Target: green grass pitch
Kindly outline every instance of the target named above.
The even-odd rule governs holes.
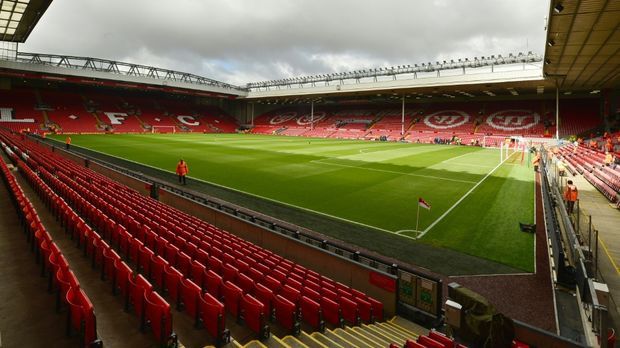
[[[179,159],[183,158],[188,162],[190,179],[199,179],[314,212],[376,229],[378,233],[389,233],[401,235],[403,242],[423,243],[446,248],[493,261],[527,272],[534,271],[534,236],[519,231],[518,221],[532,223],[534,219],[534,174],[527,164],[520,165],[521,154],[515,154],[499,166],[499,150],[474,147],[395,143],[289,137],[226,134],[164,134],[160,135],[74,135],[72,144],[173,172]],[[419,232],[415,232],[418,197],[423,198],[432,205],[431,211],[420,209]],[[376,250],[390,256],[390,250]],[[425,233],[420,239],[412,241],[421,232]]]

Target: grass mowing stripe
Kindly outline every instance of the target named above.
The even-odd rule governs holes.
[[[312,161],[312,163],[317,163],[330,165],[334,166],[338,166],[357,169],[374,171],[381,172],[397,174],[409,176],[420,177],[438,180],[442,180],[455,182],[475,184],[476,182],[472,181],[455,179],[426,175],[421,175],[412,173],[392,171],[388,170],[378,169],[359,166],[345,165],[343,164],[324,162],[329,160],[327,159],[318,160]]]

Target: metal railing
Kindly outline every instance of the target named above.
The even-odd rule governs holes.
[[[544,173],[549,183],[549,188],[553,193],[559,218],[563,224],[563,245],[569,253],[569,261],[575,272],[575,279],[576,287],[579,291],[584,310],[588,317],[593,331],[596,335],[606,337],[608,329],[612,328],[614,319],[618,318],[617,307],[611,293],[608,293],[609,299],[609,304],[600,304],[593,282],[606,283],[599,263],[609,259],[599,257],[599,253],[602,248],[597,229],[590,216],[577,200],[572,213],[568,213],[567,204],[563,198],[563,191],[567,184],[568,178],[558,171],[555,155],[552,160],[543,155]],[[607,347],[607,339],[602,339],[600,347]]]
[[[189,73],[182,72],[154,67],[111,60],[87,57],[57,55],[53,54],[48,54],[17,52],[15,58],[1,57],[5,60],[15,61],[21,63],[35,64],[80,70],[84,70],[108,73],[120,75],[140,77],[168,81],[181,82],[190,84],[212,86],[232,90],[246,92],[247,88],[234,85],[208,78]]]

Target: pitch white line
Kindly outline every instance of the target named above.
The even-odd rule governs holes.
[[[477,182],[473,181],[463,180],[427,175],[416,174],[403,172],[394,171],[381,169],[371,168],[341,164],[334,163],[324,162],[326,160],[322,159],[323,160],[314,160],[309,162],[336,166],[352,168],[365,170],[397,174],[418,177],[422,177],[432,179],[441,180],[471,184],[475,184]]]
[[[505,162],[511,157],[514,153],[508,157],[494,168],[484,177],[466,193],[453,205],[447,210],[438,218],[430,225],[417,237],[418,239],[422,237],[439,222],[442,220],[467,197],[483,182],[494,172]]]

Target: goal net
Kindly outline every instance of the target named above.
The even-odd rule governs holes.
[[[523,163],[524,160],[528,151],[528,143],[526,139],[520,136],[485,136],[483,139],[483,147],[490,148],[495,148],[500,150],[500,162],[507,160],[516,163]]]
[[[176,126],[152,126],[151,129],[151,133],[155,134],[156,133],[160,134],[171,133],[176,133]]]

